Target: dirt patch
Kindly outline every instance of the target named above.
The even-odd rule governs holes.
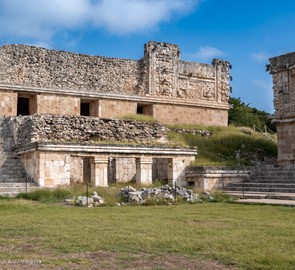
[[[0,268],[4,270],[8,269],[21,270],[42,270],[53,269],[62,270],[67,269],[76,270],[81,269],[94,270],[174,270],[234,270],[235,268],[221,264],[212,260],[207,260],[190,256],[184,256],[172,254],[150,254],[142,253],[134,254],[115,252],[100,251],[96,252],[91,252],[74,254],[70,254],[54,257],[51,259],[9,260],[0,261]]]

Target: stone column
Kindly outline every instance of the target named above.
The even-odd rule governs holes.
[[[177,176],[178,176],[176,171],[175,168],[174,162],[173,158],[169,158],[168,161],[167,167],[168,171],[167,173],[168,179],[168,184],[173,186],[174,187],[175,185],[176,180],[177,182]]]
[[[91,161],[91,182],[94,186],[103,187],[107,187],[108,185],[108,158],[106,157],[94,157]]]
[[[139,157],[141,158],[136,158],[136,183],[140,185],[142,184],[146,185],[147,184],[152,184],[152,169],[153,159],[149,157]]]

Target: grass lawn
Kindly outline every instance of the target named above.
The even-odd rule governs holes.
[[[143,253],[155,256],[168,254],[201,259],[207,258],[217,260],[223,264],[232,265],[239,269],[295,269],[295,209],[286,207],[259,205],[247,205],[224,203],[205,203],[193,205],[188,204],[165,206],[133,206],[88,208],[76,207],[69,207],[22,200],[9,200],[1,199],[0,204],[0,260],[13,260],[30,259],[41,260],[43,264],[54,267],[58,265],[62,267],[72,260],[82,268],[87,269],[87,259],[70,256],[72,254],[101,251],[115,252],[121,256],[122,260],[128,260],[134,255]],[[57,259],[63,255],[67,255],[66,259]]]

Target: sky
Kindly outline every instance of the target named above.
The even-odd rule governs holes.
[[[230,62],[232,66],[231,75],[233,79],[231,83],[233,97],[240,98],[244,103],[273,114],[273,95],[271,75],[265,71],[265,67],[268,62],[268,58],[295,51],[295,0],[289,0],[48,0],[0,0],[0,46],[7,44],[25,44],[53,49],[93,55],[135,59],[143,58],[143,45],[149,41],[161,41],[176,44],[180,47],[182,60],[206,63],[211,63],[213,58],[220,58]]]

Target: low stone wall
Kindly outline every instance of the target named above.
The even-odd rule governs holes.
[[[186,179],[188,184],[205,191],[218,190],[222,190],[227,184],[241,182],[246,178],[248,178],[250,173],[252,169],[249,167],[238,168],[220,167],[188,167],[186,170]]]
[[[21,116],[11,118],[13,125],[17,135],[16,138],[17,145],[22,145],[38,141],[65,142],[90,143],[105,142],[109,143],[118,141],[119,142],[123,142],[138,143],[142,144],[147,143],[164,143],[166,140],[166,131],[165,127],[158,123],[145,123],[136,121],[126,120],[102,119],[92,117],[74,116],[39,115],[34,115],[32,116]]]

